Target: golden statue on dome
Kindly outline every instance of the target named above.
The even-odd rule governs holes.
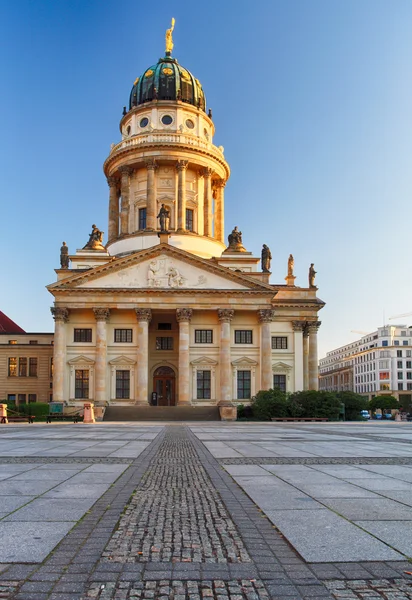
[[[171,28],[167,29],[166,32],[165,37],[166,53],[167,55],[171,55],[174,46],[172,37],[172,33],[174,29],[175,21],[174,17],[173,19],[172,17],[171,24]]]

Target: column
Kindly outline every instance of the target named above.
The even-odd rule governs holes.
[[[214,220],[215,224],[214,237],[219,241],[224,242],[224,188],[227,182],[223,179],[219,179],[214,182],[215,190],[215,218]]]
[[[305,322],[299,321],[293,321],[292,325],[294,333],[294,391],[300,391],[304,389],[304,369],[303,346],[303,331],[305,326]]]
[[[272,366],[271,357],[272,353],[271,342],[271,336],[270,323],[272,322],[274,315],[274,311],[271,309],[265,309],[261,310],[258,310],[258,318],[260,323],[261,335],[261,346],[260,350],[261,360],[261,382],[260,389],[265,390],[273,388]]]
[[[108,242],[114,240],[118,237],[119,221],[119,203],[118,184],[118,180],[114,177],[108,177],[107,180],[110,189],[109,196],[109,210],[108,233]]]
[[[137,355],[136,378],[136,404],[149,405],[148,392],[148,368],[149,346],[149,326],[152,316],[151,309],[135,309],[138,324],[137,337]]]
[[[96,340],[95,363],[95,377],[94,398],[96,402],[102,403],[110,399],[106,389],[106,372],[107,350],[107,329],[106,324],[110,315],[110,309],[102,307],[93,308],[96,321]]]
[[[178,405],[185,405],[190,404],[189,387],[190,368],[189,355],[190,331],[190,322],[193,311],[189,308],[176,309],[176,317],[179,324],[179,354],[178,365],[179,369],[178,400]]]
[[[128,223],[130,203],[130,176],[133,171],[132,167],[124,166],[119,168],[119,170],[121,173],[121,201],[120,224],[120,234],[124,235],[128,233]]]
[[[146,219],[146,230],[157,230],[156,221],[157,214],[156,207],[156,179],[155,174],[157,167],[157,162],[153,159],[149,159],[146,161],[147,173],[147,196]]]
[[[66,357],[66,347],[65,324],[68,320],[69,312],[67,308],[56,307],[52,307],[51,312],[55,321],[54,345],[53,352],[53,400],[61,402],[65,400],[64,393],[64,381]]]
[[[218,404],[224,404],[232,401],[231,377],[231,333],[230,324],[234,316],[234,310],[230,309],[218,309],[218,317],[221,325],[220,332],[220,358],[219,362],[220,378],[220,397],[218,400]]]
[[[211,237],[212,235],[212,200],[211,179],[212,169],[208,168],[204,168],[202,171],[204,178],[204,235]]]
[[[303,331],[303,389],[308,391],[309,387],[309,333],[308,324],[304,322]]]
[[[179,160],[176,165],[176,169],[178,174],[177,205],[178,212],[177,219],[177,230],[181,232],[186,230],[186,171],[188,164],[188,160]]]
[[[315,322],[308,322],[309,336],[309,390],[318,390],[318,362],[317,339],[317,332],[321,324],[320,320]]]

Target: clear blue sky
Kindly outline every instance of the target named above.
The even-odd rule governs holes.
[[[0,0],[1,237],[1,310],[28,331],[52,331],[53,325],[49,310],[53,299],[44,286],[54,281],[61,242],[65,239],[72,253],[87,242],[92,222],[107,232],[108,187],[101,168],[112,142],[119,141],[118,123],[134,79],[164,54],[164,34],[172,16],[176,17],[174,56],[202,82],[216,125],[215,144],[223,145],[233,173],[226,189],[226,233],[238,224],[247,249],[259,255],[263,242],[272,250],[272,283],[283,282],[289,253],[294,253],[296,284],[306,286],[309,263],[315,262],[320,297],[328,304],[319,314],[323,324],[319,333],[320,354],[360,337],[350,330],[371,331],[391,316],[412,310],[411,251],[412,200],[412,2],[408,0],[278,0],[185,2],[122,0]]]

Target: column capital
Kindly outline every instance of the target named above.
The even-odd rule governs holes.
[[[151,309],[140,308],[136,308],[135,310],[136,316],[138,321],[145,321],[150,322],[152,318],[152,313]]]
[[[108,185],[110,188],[115,187],[117,187],[118,183],[118,181],[116,177],[110,176],[108,178],[107,176],[107,181]]]
[[[149,158],[144,161],[147,169],[150,170],[156,170],[158,167],[158,165],[155,159],[153,158]]]
[[[257,311],[259,323],[267,323],[272,322],[275,315],[275,311],[271,309],[261,309]]]
[[[118,169],[122,176],[129,176],[133,173],[134,169],[132,167],[124,165],[125,166],[120,166],[119,169]]]
[[[67,308],[63,307],[51,307],[51,312],[53,317],[55,321],[60,321],[67,322],[68,320],[69,315],[69,311]]]
[[[193,312],[194,311],[190,308],[181,308],[176,310],[176,317],[178,322],[182,322],[186,321],[190,322]]]
[[[208,167],[205,167],[200,170],[200,174],[204,176],[205,177],[211,177],[212,173],[213,173],[213,169],[212,169]]]
[[[234,315],[234,310],[232,309],[218,309],[218,315],[219,321],[224,322],[229,322],[233,319]]]
[[[215,188],[224,188],[226,184],[226,180],[220,178],[218,179],[214,179],[212,183],[212,187]]]
[[[319,321],[316,321],[312,322],[307,322],[307,327],[309,334],[312,333],[317,333],[318,330],[321,324],[321,322]]]
[[[107,321],[109,318],[110,314],[110,310],[109,308],[101,307],[94,307],[93,310],[95,317],[96,321]]]
[[[189,160],[178,160],[175,165],[176,170],[179,171],[184,171],[187,169]]]
[[[306,327],[306,322],[304,321],[292,321],[292,323],[293,331],[297,332],[300,331],[304,331]]]

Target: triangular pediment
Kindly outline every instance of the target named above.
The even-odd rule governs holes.
[[[288,364],[281,361],[278,361],[272,365],[272,371],[275,372],[277,371],[282,372],[287,371],[292,369],[292,366]]]
[[[255,366],[258,364],[255,360],[251,359],[245,356],[240,358],[233,361],[232,360],[232,365],[237,367],[242,366]]]
[[[124,355],[115,358],[109,361],[109,364],[114,366],[119,365],[135,365],[136,361],[131,359]]]
[[[218,364],[219,363],[215,360],[205,356],[196,359],[192,361],[191,362],[192,365],[205,365],[214,366]]]
[[[73,365],[92,365],[96,362],[94,360],[87,357],[83,355],[80,355],[68,361],[68,364]]]
[[[192,290],[207,290],[258,291],[274,295],[273,288],[269,285],[252,279],[242,273],[238,273],[217,264],[213,261],[200,258],[190,253],[167,244],[160,244],[149,249],[136,252],[121,258],[114,258],[105,264],[79,273],[74,273],[66,278],[48,286],[49,291],[77,289],[115,290],[150,289],[170,292],[187,289]]]

